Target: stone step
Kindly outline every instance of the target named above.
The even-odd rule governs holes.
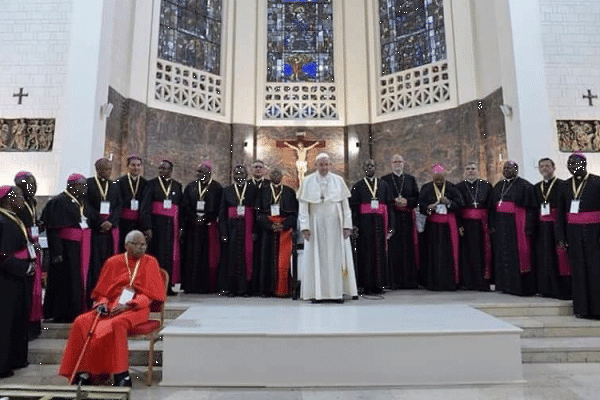
[[[580,319],[570,315],[566,316],[543,316],[521,317],[502,317],[503,320],[513,325],[523,329],[522,338],[541,338],[564,337],[600,337],[600,320],[594,320]]]
[[[576,338],[570,337],[568,338],[527,338],[521,339],[522,355],[522,363],[583,363],[600,362],[600,337],[580,337]]]
[[[39,339],[67,339],[70,331],[71,324],[67,323],[48,323],[44,322],[42,326],[42,330]],[[132,340],[148,340],[148,336],[140,336],[129,339]],[[169,323],[172,320],[165,320],[165,325]]]
[[[66,343],[66,339],[37,339],[29,343],[29,357],[28,359],[30,364],[40,364],[44,365],[51,364],[60,364]],[[133,366],[146,366],[148,363],[148,350],[149,342],[146,340],[129,340],[129,348],[130,352],[129,363]],[[162,365],[162,342],[160,341],[155,344],[155,365],[158,366]]]
[[[499,318],[506,317],[522,317],[545,316],[562,316],[573,315],[572,306],[572,301],[547,299],[547,301],[542,301],[538,303],[521,303],[491,304],[473,304],[473,306],[479,310]]]

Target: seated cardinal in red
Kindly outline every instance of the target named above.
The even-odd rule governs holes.
[[[129,375],[127,335],[132,329],[148,321],[150,310],[150,304],[154,301],[165,302],[165,284],[156,259],[146,253],[146,239],[140,231],[131,231],[125,238],[126,253],[113,256],[104,262],[98,282],[92,294],[94,301],[94,309],[78,316],[72,326],[59,373],[69,378],[77,367],[78,376],[74,383],[90,384],[90,375],[99,375],[114,374],[115,386],[131,386],[131,380]],[[84,349],[84,344],[98,313],[100,317],[93,330],[88,346]],[[78,368],[77,363],[83,349],[83,356]]]

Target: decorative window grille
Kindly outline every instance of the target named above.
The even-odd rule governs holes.
[[[156,65],[155,88],[155,100],[213,113],[222,113],[222,80],[220,76],[221,52],[221,30],[222,0],[161,0],[158,52]]]
[[[334,80],[333,13],[332,0],[269,0],[267,7],[267,71],[264,110],[264,119],[318,119],[333,120],[338,119],[338,103]]]
[[[382,114],[442,103],[450,101],[450,79],[448,69],[443,0],[379,0],[381,60],[381,77],[379,81],[379,113]]]

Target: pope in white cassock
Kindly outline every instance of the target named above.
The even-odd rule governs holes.
[[[315,302],[327,300],[342,302],[344,293],[357,300],[357,289],[350,241],[349,237],[352,230],[352,219],[348,199],[351,194],[342,178],[335,174],[329,172],[329,156],[323,152],[317,155],[315,165],[318,171],[304,178],[297,195],[299,202],[299,224],[304,240],[304,249],[301,264],[301,298]]]

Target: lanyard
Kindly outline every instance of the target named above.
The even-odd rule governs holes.
[[[165,200],[169,198],[169,193],[170,193],[173,181],[171,180],[170,180],[168,188],[165,189],[165,187],[162,181],[162,177],[158,177],[158,182],[159,180],[160,185],[165,196]]]
[[[275,184],[274,186],[271,182],[270,186],[272,194],[273,202],[273,204],[278,204],[281,198],[283,191],[281,185],[278,186],[279,190],[280,188],[279,194],[276,195],[275,190]]]
[[[104,191],[102,187],[102,186],[97,176],[93,176],[95,180],[101,196],[102,197],[102,201],[106,201],[107,200],[107,196],[110,185],[108,181],[106,183],[106,187]]]
[[[79,206],[80,212],[80,218],[83,218],[84,216],[84,205],[77,200],[72,194],[67,191],[64,192]]]
[[[26,199],[24,203],[30,215],[31,215],[33,224],[35,225],[36,221],[36,217],[35,213],[34,208],[31,207],[27,201]]]
[[[398,193],[398,197],[402,197],[402,192],[404,184],[405,175],[403,174],[400,176],[402,177],[399,189],[396,180],[396,176],[393,172],[392,174],[392,180],[396,189]]]
[[[582,193],[583,189],[586,184],[589,177],[589,172],[588,172],[577,189],[577,191],[575,187],[575,178],[572,178],[572,183],[573,197],[575,200],[579,199]]]
[[[503,201],[503,197],[507,194],[510,189],[515,181],[516,181],[516,178],[514,178],[514,179],[505,190],[505,185],[507,181],[508,180],[503,180],[503,184],[501,190],[500,197],[500,201]]]
[[[370,193],[371,193],[372,199],[377,199],[376,195],[378,187],[378,179],[376,178],[374,178],[374,184],[372,188],[370,184],[369,184],[368,180],[365,176],[364,180],[367,187]]]
[[[127,254],[126,252],[124,256],[125,258],[125,260],[129,275],[130,278],[129,287],[133,287],[133,283],[138,271],[141,260],[141,258],[137,261],[134,268],[133,275],[132,274],[131,270],[129,267],[129,266]]]
[[[446,184],[445,180],[444,183],[444,184],[441,190],[438,189],[436,184],[435,183],[433,184],[435,193],[437,200],[437,202],[440,202],[441,198],[445,196]]]
[[[544,201],[544,203],[548,203],[549,198],[551,193],[551,191],[557,179],[557,177],[555,177],[550,184],[548,189],[545,194],[543,188],[543,182],[541,183],[540,188],[541,193]]]
[[[240,195],[237,184],[234,184],[234,188],[236,192],[237,197],[239,204],[239,206],[242,206],[244,201],[247,187],[247,185],[249,184],[245,183],[241,195]]]
[[[139,175],[137,178],[136,181],[135,189],[133,186],[131,176],[129,173],[127,175],[130,188],[131,189],[132,197],[134,200],[136,198],[139,187],[140,179]]]
[[[200,179],[198,182],[198,196],[199,200],[202,200],[205,194],[210,186],[212,182],[212,177],[207,184],[203,190],[202,188]]]
[[[253,178],[252,177],[252,181],[255,186],[260,189],[262,188],[262,185],[264,181],[264,178],[257,179]]]
[[[12,212],[6,209],[2,208],[0,208],[0,213],[4,214],[6,216],[14,222],[19,227],[25,238],[28,243],[29,243],[29,238],[27,232],[27,230],[24,224],[18,216]]]

